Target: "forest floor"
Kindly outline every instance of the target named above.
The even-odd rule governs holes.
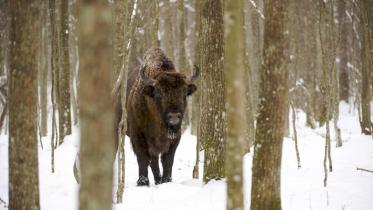
[[[312,209],[317,210],[324,209],[337,210],[341,209],[348,210],[373,210],[373,174],[356,170],[357,167],[373,170],[373,141],[371,136],[360,135],[357,112],[350,113],[348,105],[342,103],[339,124],[342,132],[343,146],[337,149],[333,139],[331,152],[333,163],[333,172],[328,174],[328,183],[327,187],[322,186],[324,177],[323,166],[325,135],[325,126],[314,130],[305,127],[305,113],[297,111],[297,127],[301,165],[299,170],[297,165],[294,142],[291,138],[284,138],[282,168],[282,205],[284,210]],[[187,131],[182,138],[176,154],[173,172],[173,182],[156,186],[152,177],[150,175],[151,187],[136,187],[137,173],[137,163],[127,138],[126,143],[126,185],[123,204],[114,204],[114,209],[119,210],[123,209],[130,210],[166,209],[179,210],[221,210],[225,209],[226,201],[225,191],[226,185],[224,181],[213,181],[205,185],[200,180],[192,179],[192,172],[195,160],[195,150],[196,138]],[[39,146],[39,167],[41,206],[42,210],[77,209],[78,201],[78,185],[75,181],[73,174],[73,165],[78,146],[79,134],[78,129],[74,128],[73,135],[66,138],[65,142],[56,150],[56,173],[51,173],[50,137],[43,138],[44,150]],[[1,200],[8,201],[8,139],[7,135],[1,135],[0,140],[0,210],[8,209]],[[245,156],[244,166],[245,176],[245,209],[249,209],[250,204],[251,172],[252,152]],[[200,174],[203,169],[202,162],[200,164]]]

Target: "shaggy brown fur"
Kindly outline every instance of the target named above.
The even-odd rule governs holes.
[[[180,140],[181,133],[180,128],[181,123],[187,104],[186,98],[197,90],[192,81],[198,77],[198,70],[191,80],[187,79],[185,75],[176,72],[173,62],[167,57],[161,49],[157,48],[148,50],[144,57],[144,64],[138,69],[130,70],[127,83],[127,99],[126,103],[127,113],[127,135],[130,137],[133,148],[137,158],[139,169],[139,178],[137,182],[138,185],[149,185],[148,174],[148,167],[150,164],[156,184],[172,181],[172,168],[175,152]],[[120,105],[117,105],[117,112],[116,129],[121,115],[121,110]],[[159,155],[161,155],[161,160],[163,167],[162,177],[159,168]]]

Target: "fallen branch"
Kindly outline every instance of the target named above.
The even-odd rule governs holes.
[[[4,208],[8,208],[8,206],[6,202],[1,198],[0,197],[0,202],[3,206]]]
[[[373,171],[371,170],[366,169],[362,168],[358,168],[357,166],[357,170],[363,171],[371,173],[373,173]]]

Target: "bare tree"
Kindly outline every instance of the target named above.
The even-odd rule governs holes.
[[[79,48],[80,58],[79,90],[81,137],[80,157],[81,169],[81,186],[79,196],[79,210],[87,210],[111,209],[112,193],[112,181],[113,173],[112,168],[114,160],[115,143],[114,130],[114,110],[111,92],[112,55],[113,50],[110,43],[112,27],[112,11],[109,2],[105,1],[90,1],[86,0],[81,2],[81,6],[79,12],[79,19],[78,35],[80,42]]]
[[[40,25],[39,18],[41,1],[36,0],[32,1],[20,0],[15,0],[10,2],[11,26],[10,30],[9,81],[9,180],[9,209],[16,210],[24,210],[22,209],[36,210],[40,209],[39,194],[38,159],[37,122],[37,102],[38,98],[37,83],[37,56],[39,48]]]
[[[338,20],[339,28],[338,26],[339,31],[339,35],[340,39],[338,47],[339,62],[338,66],[339,72],[339,99],[348,102],[349,96],[349,84],[348,65],[347,67],[348,59],[348,43],[347,39],[348,33],[348,27],[346,9],[346,0],[341,0],[337,1],[337,12]]]
[[[46,136],[47,134],[48,112],[47,108],[48,102],[48,86],[49,54],[49,50],[48,19],[48,1],[43,1],[40,6],[41,14],[40,21],[42,25],[41,26],[40,40],[39,63],[38,80],[39,94],[40,126],[40,130],[41,136]]]
[[[60,69],[58,77],[58,91],[59,121],[58,119],[59,125],[59,133],[60,131],[59,140],[60,145],[63,141],[65,136],[71,134],[71,104],[70,100],[71,98],[70,93],[71,95],[70,86],[70,75],[69,40],[69,13],[68,0],[60,0],[60,24],[61,24],[59,33],[60,37],[61,62]]]
[[[204,115],[200,115],[198,138],[202,145],[205,152],[203,181],[207,182],[212,179],[219,179],[225,176],[224,162],[225,152],[225,121],[224,114],[225,108],[224,91],[223,52],[223,5],[222,1],[210,0],[205,0],[201,5],[201,45],[202,49],[201,54],[201,62],[202,84],[199,89],[201,92],[201,112]]]
[[[245,46],[241,43],[245,43],[243,25],[244,21],[243,14],[244,10],[243,5],[243,0],[225,0],[225,12],[224,10],[225,20],[224,25],[225,33],[224,69],[226,82],[225,86],[227,119],[227,134],[225,158],[225,167],[227,179],[227,210],[243,210],[243,175],[242,160],[244,152],[248,149],[242,145],[248,145],[246,137],[246,129],[247,129],[245,117],[246,107],[242,100],[246,99],[245,83],[247,82],[245,76],[246,71],[244,62],[245,50]]]
[[[265,0],[265,18],[263,56],[263,61],[261,71],[261,78],[259,98],[260,102],[259,107],[259,114],[257,118],[256,139],[254,146],[254,153],[252,173],[251,206],[251,210],[267,209],[276,210],[281,209],[280,178],[282,150],[282,146],[284,133],[284,124],[287,117],[285,109],[288,105],[288,71],[287,67],[288,49],[288,34],[286,33],[287,9],[287,0],[279,0],[275,1]]]
[[[370,104],[372,95],[371,84],[371,76],[370,65],[371,55],[369,45],[369,30],[368,19],[369,11],[367,1],[363,0],[358,1],[360,18],[362,24],[360,28],[361,46],[361,80],[362,78],[361,85],[361,120],[360,124],[362,133],[366,135],[370,135],[372,131],[371,124],[371,109]]]
[[[195,38],[194,48],[194,52],[193,61],[195,65],[200,66],[201,62],[201,49],[200,45],[201,41],[201,30],[202,32],[201,23],[201,5],[202,5],[201,1],[195,0],[194,4],[195,12],[195,16],[194,20],[195,24],[195,35],[194,40]],[[201,89],[200,91],[196,91],[196,93],[192,95],[191,126],[191,133],[198,136],[198,128],[200,116],[200,109]],[[199,176],[199,165],[200,157],[199,155],[201,151],[201,142],[200,138],[197,138],[196,149],[196,159],[193,171],[193,178],[198,178]],[[201,88],[201,83],[198,79],[198,81],[196,81],[196,85]]]

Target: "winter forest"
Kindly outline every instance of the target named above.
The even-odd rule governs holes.
[[[373,55],[373,0],[74,0],[0,0],[0,210],[165,210],[304,210],[373,210],[373,125],[372,121]]]

